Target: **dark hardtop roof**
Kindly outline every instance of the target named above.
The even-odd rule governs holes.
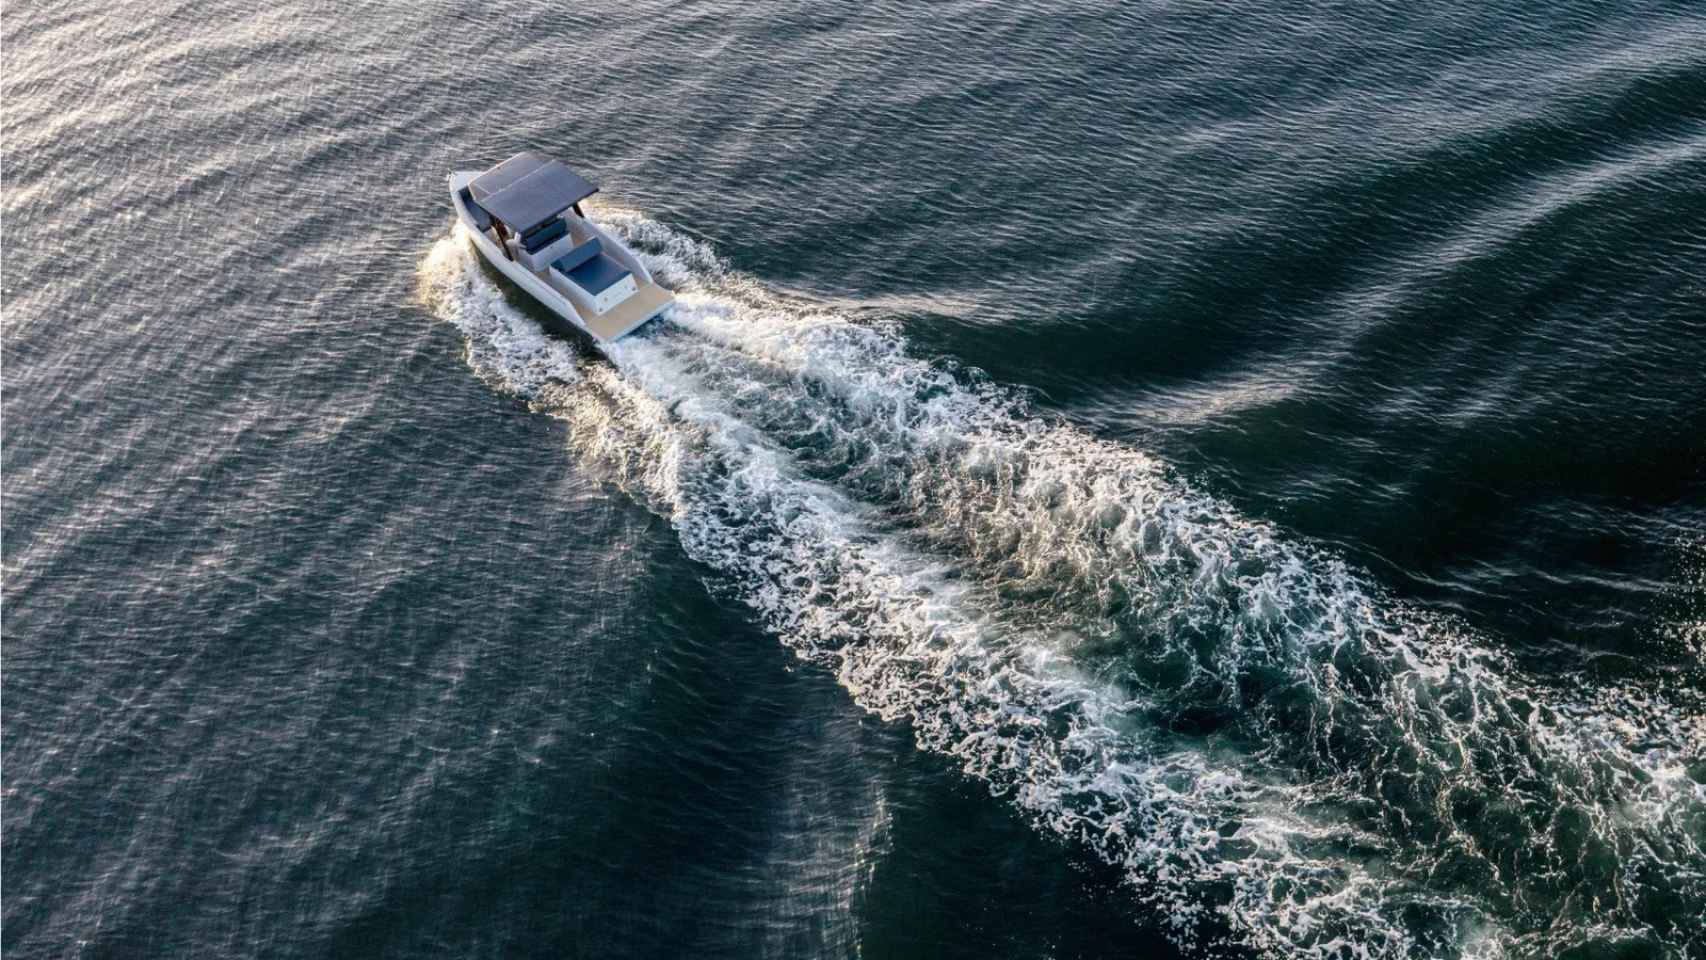
[[[560,162],[533,151],[524,151],[483,173],[470,182],[471,193],[480,206],[513,230],[524,233],[550,220],[572,205],[595,193],[598,188]]]

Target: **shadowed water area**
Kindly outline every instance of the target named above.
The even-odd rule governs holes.
[[[226,6],[166,3],[9,9],[3,57],[4,373],[3,947],[8,956],[1695,957],[1706,951],[1706,63],[1706,18],[1691,4],[827,4]],[[603,186],[587,212],[637,250],[679,303],[640,335],[608,348],[544,333],[541,308],[481,261],[450,215],[444,178],[530,148],[561,158]]]

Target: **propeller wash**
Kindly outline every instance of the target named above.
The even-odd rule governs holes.
[[[1287,539],[1196,490],[1143,451],[1097,439],[1031,410],[1023,394],[950,363],[913,358],[900,332],[788,299],[729,269],[707,245],[635,212],[604,208],[588,214],[635,251],[678,301],[646,334],[592,349],[549,336],[483,273],[461,225],[432,249],[421,266],[422,298],[465,337],[468,364],[487,383],[566,423],[574,454],[587,468],[670,520],[688,554],[709,566],[785,646],[833,675],[859,705],[887,720],[909,722],[921,748],[944,756],[1024,811],[1033,824],[1118,867],[1183,948],[1197,952],[1252,949],[1273,956],[1553,956],[1574,946],[1643,945],[1677,956],[1706,954],[1706,718],[1685,691],[1582,690],[1525,677],[1463,626],[1405,607],[1327,551]]]

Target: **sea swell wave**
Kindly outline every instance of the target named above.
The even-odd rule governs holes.
[[[947,756],[1048,829],[1122,868],[1140,897],[1160,908],[1179,944],[1205,951],[1239,945],[1280,956],[1553,956],[1575,949],[1695,956],[1706,950],[1706,723],[1687,691],[1582,690],[1525,676],[1466,627],[1404,606],[1329,552],[1287,538],[1198,491],[1143,451],[1100,440],[1033,411],[1023,395],[952,363],[911,357],[903,335],[778,295],[726,266],[708,245],[635,212],[604,208],[597,216],[637,248],[680,302],[654,329],[595,354],[546,334],[487,277],[459,230],[435,245],[420,269],[425,300],[464,335],[471,368],[496,387],[565,422],[580,461],[671,520],[685,548],[800,656],[833,672],[859,704],[888,720],[909,722],[921,747]]]

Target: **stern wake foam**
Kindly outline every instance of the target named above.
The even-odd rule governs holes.
[[[636,247],[679,302],[657,329],[607,347],[609,363],[545,335],[488,280],[459,232],[436,245],[421,269],[425,298],[467,338],[469,363],[483,379],[564,421],[582,461],[671,520],[689,554],[712,567],[786,645],[833,672],[858,703],[888,720],[909,720],[922,747],[948,756],[1047,828],[1123,868],[1140,896],[1161,909],[1180,945],[1208,947],[1227,939],[1281,956],[1550,955],[1576,944],[1699,942],[1675,911],[1706,906],[1706,777],[1689,774],[1705,732],[1656,699],[1636,737],[1612,719],[1620,708],[1560,706],[1461,631],[1394,605],[1333,556],[1286,540],[1172,477],[1149,456],[1031,415],[1022,396],[954,366],[909,357],[903,337],[782,299],[727,268],[707,245],[633,212],[601,210],[602,221]]]

